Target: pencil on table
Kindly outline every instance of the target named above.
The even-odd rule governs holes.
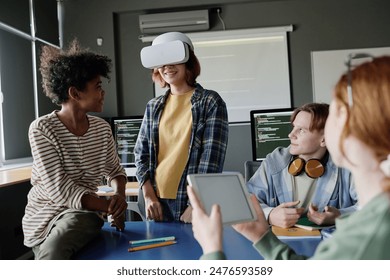
[[[166,246],[171,245],[177,243],[176,241],[164,241],[166,242],[157,243],[146,245],[134,247],[128,248],[128,252],[130,252],[142,250],[149,249],[153,248]]]
[[[148,239],[132,241],[129,241],[129,244],[133,246],[144,245],[150,244],[152,243],[163,242],[168,241],[175,240],[175,236],[167,236],[169,237],[164,237]]]

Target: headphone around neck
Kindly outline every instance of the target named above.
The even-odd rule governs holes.
[[[324,174],[325,170],[325,167],[321,161],[322,160],[316,159],[311,159],[306,162],[305,160],[299,157],[295,157],[290,163],[288,167],[288,171],[291,175],[296,176],[300,175],[302,173],[303,169],[307,175],[311,178],[315,179],[320,177]]]

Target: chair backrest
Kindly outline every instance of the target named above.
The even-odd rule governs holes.
[[[127,205],[127,210],[130,210],[136,213],[140,216],[143,221],[145,221],[146,220],[144,216],[142,214],[138,205],[138,202],[136,201],[128,201],[127,203],[128,207]]]
[[[245,161],[244,165],[245,175],[245,182],[248,182],[249,180],[257,170],[260,166],[261,165],[261,161]]]
[[[143,220],[141,221],[146,221],[145,208],[144,204],[145,205],[142,189],[140,187],[138,193],[137,201],[129,200],[127,202],[128,205],[126,209],[134,212]],[[129,214],[132,215],[128,217],[128,219],[133,220],[138,220],[140,219],[136,217],[134,218],[133,214]]]
[[[145,202],[143,194],[142,188],[139,188],[137,203],[138,208],[139,210],[139,214],[144,222],[146,219],[145,206]]]

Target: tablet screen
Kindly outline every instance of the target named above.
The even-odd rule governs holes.
[[[215,204],[219,204],[221,208],[223,223],[226,224],[232,224],[245,221],[254,220],[255,218],[255,213],[249,200],[249,196],[241,174],[237,173],[229,174],[231,173],[220,173],[216,174],[201,174],[189,175],[189,182],[195,189],[207,213],[210,214],[212,205]]]

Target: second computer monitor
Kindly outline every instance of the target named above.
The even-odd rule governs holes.
[[[280,146],[282,147],[286,147],[290,145],[290,141],[288,135],[291,131],[292,127],[290,119],[294,109],[290,108],[285,109],[255,110],[250,112],[251,126],[252,149],[253,161],[261,161],[266,158],[267,154],[271,153],[274,149]]]
[[[112,128],[117,150],[121,165],[124,167],[128,176],[131,177],[135,176],[135,162],[134,149],[141,126],[143,118],[143,116],[125,116],[123,117],[115,117],[111,118]]]

